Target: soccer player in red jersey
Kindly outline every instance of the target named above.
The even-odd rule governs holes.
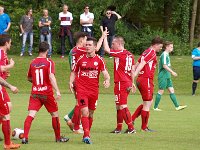
[[[81,55],[86,54],[86,47],[87,33],[83,32],[78,32],[74,35],[76,42],[76,46],[70,51],[69,58],[70,68],[72,71],[78,59]],[[83,132],[80,128],[80,112],[79,107],[76,103],[76,105],[72,111],[68,114],[64,116],[64,120],[68,123],[67,124],[70,128],[70,129],[74,131],[74,133],[80,134],[78,133],[83,133]],[[100,48],[102,44],[104,37],[105,37],[105,33],[103,33],[97,44],[96,50],[97,52]],[[74,94],[76,93],[75,82],[74,83]],[[75,96],[76,98],[76,95]]]
[[[128,129],[124,132],[130,134],[131,134],[136,132],[132,123],[131,114],[128,108],[127,103],[127,99],[131,88],[134,93],[136,89],[136,88],[134,84],[133,74],[134,68],[134,55],[124,48],[125,40],[121,37],[115,37],[112,42],[112,45],[110,50],[106,37],[104,41],[104,46],[105,52],[109,53],[110,55],[114,57],[114,81],[115,85],[114,89],[115,99],[117,114],[117,126],[115,130],[110,133],[121,133],[122,128],[123,120],[125,121],[128,127]]]
[[[71,72],[69,85],[70,89],[73,93],[73,84],[75,80],[76,84],[76,94],[78,106],[80,107],[81,114],[82,116],[81,120],[84,132],[83,139],[82,141],[87,144],[91,144],[92,143],[90,139],[90,129],[92,125],[93,121],[93,114],[96,108],[97,104],[99,89],[99,78],[100,72],[102,72],[104,76],[104,83],[103,83],[105,88],[108,88],[110,84],[110,77],[106,69],[105,63],[101,57],[95,54],[95,51],[97,47],[97,43],[96,39],[90,37],[88,38],[87,39],[86,46],[86,50],[87,54],[82,55],[78,60],[72,72]]]
[[[5,88],[6,87],[10,88],[13,93],[17,93],[18,91],[18,89],[17,88],[12,86],[7,83],[3,79],[7,79],[7,78],[9,75],[9,70],[14,67],[14,62],[12,59],[8,60],[6,51],[7,52],[11,47],[11,39],[9,35],[0,35],[0,80],[1,80],[0,84],[4,85],[0,87],[0,120],[2,124],[2,129],[4,136],[4,141],[5,139],[4,145],[4,149],[16,148],[14,149],[16,149],[20,147],[20,144],[14,144],[10,139],[10,128],[11,130],[10,123],[10,118],[11,104],[9,96]],[[2,84],[1,82],[3,81],[7,84]]]
[[[32,89],[29,102],[28,111],[29,111],[28,115],[25,120],[24,125],[24,137],[22,140],[22,144],[28,144],[28,137],[30,129],[32,122],[40,108],[44,105],[52,117],[52,126],[54,130],[56,143],[57,142],[66,142],[70,139],[60,136],[60,124],[58,112],[58,108],[56,100],[58,100],[62,97],[61,96],[56,80],[55,75],[54,76],[55,72],[54,62],[50,59],[47,58],[48,50],[49,50],[49,46],[47,42],[41,42],[39,45],[39,53],[38,57],[33,60],[30,65],[28,73],[28,79],[32,84]],[[56,92],[57,96],[55,100],[54,96],[53,87]]]
[[[143,100],[143,104],[140,105],[136,110],[132,116],[132,121],[134,122],[136,118],[140,116],[141,114],[142,122],[141,130],[147,132],[153,132],[154,130],[149,129],[148,126],[148,121],[150,114],[150,108],[153,101],[153,97],[154,83],[153,85],[154,74],[157,62],[156,53],[157,52],[158,52],[162,49],[163,45],[163,41],[160,37],[156,37],[152,40],[151,45],[148,49],[143,52],[135,66],[136,69],[135,70],[134,76],[136,77],[138,74],[138,77],[136,81],[137,86],[141,94]]]

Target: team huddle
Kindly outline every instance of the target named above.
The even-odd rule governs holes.
[[[90,133],[93,121],[93,116],[97,106],[99,90],[99,77],[101,72],[102,72],[104,80],[103,84],[106,89],[110,86],[110,77],[103,58],[95,53],[100,49],[102,43],[106,53],[115,58],[114,59],[114,90],[117,115],[117,121],[116,128],[110,133],[121,133],[123,121],[127,124],[127,129],[124,133],[131,134],[136,133],[136,129],[134,127],[134,121],[141,115],[142,120],[141,131],[148,132],[153,132],[155,131],[148,128],[148,121],[150,114],[149,112],[153,99],[154,86],[153,81],[157,62],[156,53],[162,49],[164,41],[159,37],[155,37],[152,41],[150,47],[142,53],[137,62],[135,62],[133,54],[124,48],[125,42],[123,37],[117,36],[113,39],[111,48],[109,47],[107,37],[108,33],[106,28],[98,42],[94,37],[88,37],[86,33],[82,32],[76,33],[75,37],[76,41],[76,45],[71,51],[69,55],[70,57],[71,72],[69,82],[69,87],[71,91],[75,95],[76,103],[75,108],[70,112],[72,117],[65,116],[65,119],[70,127],[74,132],[80,133],[80,124],[82,125],[83,131],[83,135],[82,142],[88,144],[92,144]],[[55,77],[55,64],[51,59],[47,58],[48,54],[49,46],[48,42],[41,42],[39,45],[38,57],[31,62],[27,75],[28,81],[32,83],[32,88],[28,108],[28,114],[24,122],[24,136],[22,140],[22,144],[28,144],[29,140],[29,134],[32,122],[43,104],[52,117],[52,125],[55,135],[55,142],[66,142],[70,139],[61,135],[57,101],[62,97]],[[0,82],[1,86],[0,95],[0,113],[2,126],[2,130],[4,135],[4,149],[16,149],[20,147],[20,144],[13,143],[10,139],[10,119],[11,103],[5,87],[9,88],[13,93],[17,93],[18,89],[5,81],[8,76],[9,78],[9,70],[14,67],[14,62],[12,59],[8,60],[6,51],[10,50],[11,42],[9,35],[0,35],[0,55],[1,53],[0,68],[1,75]],[[170,96],[175,105],[176,110],[180,110],[188,106],[180,106],[177,101],[174,92],[172,83],[170,77],[170,73],[175,76],[178,75],[170,69],[170,62],[165,60],[166,55],[159,69],[166,69],[159,84],[159,91],[156,97],[156,103],[153,110],[159,110],[158,105],[159,101],[157,97],[161,95],[166,88],[170,89]],[[142,97],[143,102],[132,115],[127,105],[128,96],[131,91],[135,94],[137,86]],[[164,45],[167,54],[173,50],[173,45],[173,43],[166,42]],[[172,46],[171,50],[167,50],[169,46]],[[56,96],[54,97],[54,91],[55,90]],[[136,85],[134,85],[136,79]]]

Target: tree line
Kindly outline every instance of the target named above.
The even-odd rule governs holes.
[[[159,35],[166,40],[174,41],[175,50],[174,54],[179,55],[190,54],[194,45],[200,38],[200,4],[199,0],[130,0],[126,1],[116,0],[89,0],[85,1],[79,0],[13,0],[4,1],[6,0],[0,0],[0,5],[3,5],[11,18],[11,24],[12,22],[10,33],[12,37],[14,46],[14,52],[19,53],[21,39],[19,37],[19,21],[22,15],[24,15],[27,8],[33,8],[33,16],[35,20],[34,25],[34,46],[36,50],[39,40],[39,32],[38,23],[39,19],[42,15],[42,9],[46,8],[50,11],[48,15],[52,17],[53,45],[54,52],[59,52],[60,48],[58,33],[59,31],[58,13],[62,11],[62,5],[66,3],[69,7],[69,11],[73,14],[72,32],[80,31],[80,27],[79,18],[81,13],[83,13],[84,7],[87,3],[90,7],[90,11],[95,14],[94,27],[95,37],[99,37],[101,33],[99,28],[101,19],[104,15],[105,10],[108,6],[112,5],[116,7],[116,11],[123,17],[116,25],[116,31],[118,35],[122,35],[126,41],[126,48],[133,52],[135,54],[140,54],[146,48],[147,48],[151,40],[154,36]]]

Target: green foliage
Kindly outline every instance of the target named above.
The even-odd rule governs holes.
[[[123,16],[122,20],[117,22],[116,29],[118,35],[122,35],[126,40],[126,48],[130,50],[135,54],[139,54],[148,47],[151,40],[155,35],[159,35],[165,39],[174,41],[177,50],[174,54],[180,55],[189,54],[188,43],[189,30],[188,26],[189,24],[190,8],[191,1],[185,0],[147,0],[149,1],[143,0],[138,1],[134,0],[127,1],[115,0],[104,0],[98,1],[90,0],[86,1],[74,0],[34,0],[36,1],[28,0],[12,0],[6,1],[0,0],[0,5],[4,5],[6,9],[6,12],[10,15],[12,23],[10,31],[13,40],[12,41],[14,48],[13,53],[19,53],[21,48],[21,39],[19,36],[19,23],[21,16],[25,14],[26,9],[33,8],[34,24],[34,50],[36,51],[38,46],[39,38],[39,32],[38,23],[39,19],[42,15],[42,9],[47,8],[49,11],[49,16],[51,16],[53,20],[52,23],[52,32],[53,38],[52,42],[54,53],[60,52],[60,40],[58,35],[60,26],[59,25],[58,15],[62,10],[62,4],[66,3],[69,7],[69,11],[73,13],[73,20],[72,29],[73,33],[81,30],[79,20],[80,15],[83,11],[84,5],[87,4],[90,6],[90,11],[94,13],[95,17],[94,22],[94,33],[96,38],[99,38],[101,34],[100,29],[100,21],[105,10],[109,5],[113,5],[117,7],[116,11]],[[171,2],[173,9],[171,21],[172,27],[168,33],[162,33],[162,24],[160,25],[156,22],[150,25],[149,25],[148,21],[155,19],[154,17],[163,17],[164,2]],[[134,22],[141,24],[140,30],[135,30]],[[69,52],[69,47],[68,40],[67,41],[66,47]],[[142,23],[143,21],[147,21],[146,24]],[[163,18],[160,18],[162,22]]]

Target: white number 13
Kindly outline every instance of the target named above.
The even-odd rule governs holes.
[[[35,70],[36,76],[36,84],[39,85],[39,84],[43,85],[43,69],[37,69]]]

